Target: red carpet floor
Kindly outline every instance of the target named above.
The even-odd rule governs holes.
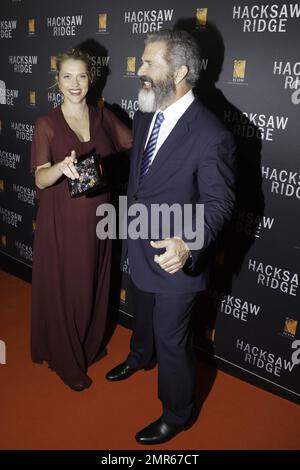
[[[108,355],[88,370],[93,383],[89,389],[81,393],[70,391],[46,365],[35,365],[31,363],[29,351],[29,330],[31,285],[0,271],[1,306],[0,321],[0,339],[6,343],[7,363],[0,366],[0,449],[132,449],[146,449],[135,442],[134,437],[136,432],[160,416],[161,407],[156,394],[157,370],[137,373],[127,381],[116,383],[107,382],[104,377],[107,371],[126,357],[131,332],[121,326],[117,327],[108,346]],[[300,407],[205,365],[200,364],[200,386],[207,387],[207,381],[213,379],[210,390],[197,421],[191,429],[180,434],[167,444],[156,446],[156,449],[188,450],[217,449],[300,449]]]

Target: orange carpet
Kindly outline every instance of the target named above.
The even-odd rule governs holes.
[[[95,449],[150,450],[135,443],[134,436],[136,432],[160,416],[161,407],[157,397],[157,369],[137,373],[127,381],[116,383],[106,382],[105,372],[126,358],[131,331],[120,326],[117,327],[108,346],[108,355],[88,370],[93,383],[89,389],[81,393],[73,392],[65,386],[54,372],[49,371],[46,365],[31,364],[29,349],[30,298],[31,285],[0,271],[1,306],[0,321],[0,339],[6,343],[6,364],[0,365],[0,449]],[[204,364],[200,364],[199,385],[207,396],[197,421],[191,429],[180,434],[167,444],[156,446],[156,450],[169,449],[175,450],[190,449],[199,450],[244,449],[300,449],[300,407],[295,404],[264,391],[214,369]]]

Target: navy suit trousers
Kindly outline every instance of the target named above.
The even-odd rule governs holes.
[[[197,293],[151,293],[139,290],[131,280],[131,291],[132,307],[134,315],[132,336],[129,355],[126,362],[134,369],[142,369],[156,359],[158,366],[158,396],[163,405],[163,420],[169,424],[185,424],[190,417],[193,409],[194,375],[194,364],[195,360],[191,341],[190,326],[191,316],[196,299]]]

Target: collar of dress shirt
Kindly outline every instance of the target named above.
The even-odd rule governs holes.
[[[159,110],[155,113],[155,117],[158,112],[163,112],[164,116],[164,123],[162,124],[167,124],[173,121],[177,122],[187,109],[194,100],[195,98],[194,94],[192,90],[189,90],[188,92],[179,99],[169,106],[164,110]]]

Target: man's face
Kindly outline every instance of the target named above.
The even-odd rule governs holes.
[[[163,42],[155,42],[147,45],[142,56],[142,64],[138,71],[138,75],[141,81],[141,88],[138,97],[139,107],[142,112],[154,112],[158,109],[164,109],[174,101],[175,101],[175,92],[176,90],[173,77],[169,69],[169,66],[165,58],[166,50],[166,44]]]

